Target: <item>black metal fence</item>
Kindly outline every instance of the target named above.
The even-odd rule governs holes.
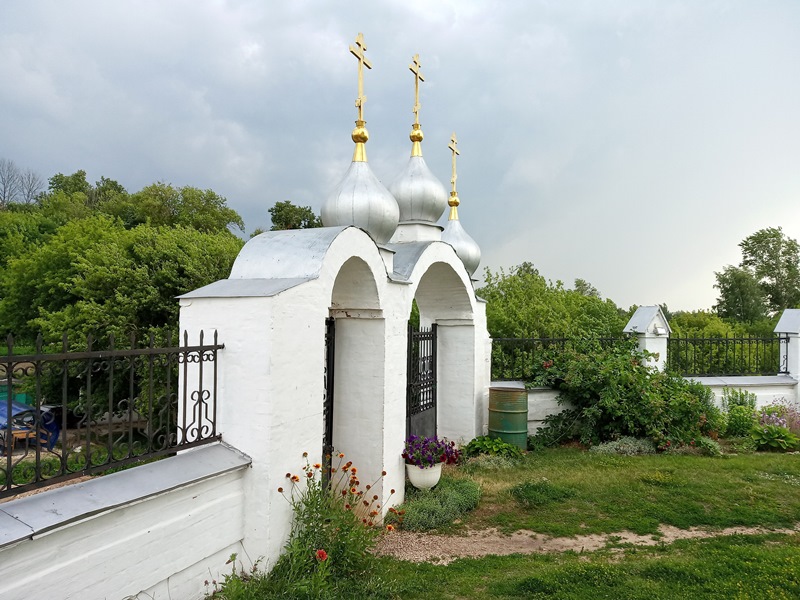
[[[628,339],[625,335],[615,337],[583,338],[492,338],[492,353],[491,376],[494,381],[517,380],[535,382],[554,361],[567,350],[580,350],[588,352],[595,348],[607,348]]]
[[[783,374],[788,372],[788,335],[775,335],[770,337],[730,336],[714,338],[672,337],[668,340],[667,369],[685,376],[724,376],[769,375]]]
[[[768,337],[732,336],[716,338],[672,337],[668,340],[666,369],[686,377],[714,376],[776,375],[788,373],[788,335],[776,335]],[[630,338],[620,337],[587,339],[567,338],[494,338],[492,349],[492,380],[519,380],[536,383],[537,379],[546,379],[546,369],[566,350],[578,350],[585,353],[591,352],[593,348],[605,348]]]
[[[7,338],[7,353],[0,358],[0,497],[11,496],[34,488],[163,456],[220,439],[216,426],[217,398],[217,353],[224,347],[214,334],[213,343],[207,343],[201,331],[198,344],[190,345],[186,332],[180,341],[167,336],[158,347],[152,334],[143,344],[133,336],[120,342],[110,335],[102,350],[94,349],[98,341],[88,337],[85,351],[69,351],[68,339],[64,336],[59,352],[44,352],[40,337],[32,352],[16,352],[13,336]]]

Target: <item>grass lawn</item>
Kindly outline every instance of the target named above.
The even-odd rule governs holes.
[[[718,527],[741,526],[790,527],[800,521],[800,455],[763,453],[716,458],[666,454],[628,457],[598,455],[575,449],[554,449],[528,454],[518,467],[511,469],[455,469],[451,471],[453,477],[471,477],[480,482],[483,494],[480,505],[464,525],[473,528],[496,527],[508,532],[524,528],[555,536],[567,536],[628,530],[641,534],[656,534],[660,523],[685,528],[696,526]],[[525,482],[538,483],[570,496],[524,508],[515,501],[510,491],[513,486]]]
[[[470,477],[480,482],[483,492],[479,507],[460,524],[445,530],[457,536],[462,530],[495,527],[507,533],[523,529],[555,536],[610,534],[627,530],[640,534],[657,534],[660,523],[681,528],[701,527],[710,529],[737,526],[759,526],[767,528],[791,528],[800,522],[800,454],[755,454],[714,458],[670,454],[630,457],[597,455],[575,449],[557,449],[528,454],[522,463],[512,469],[459,468],[450,470],[449,477]],[[447,565],[420,564],[382,558],[387,578],[397,582],[396,598],[648,598],[800,598],[800,534],[772,534],[733,535],[640,547],[612,543],[604,550],[583,553],[575,552],[462,559]],[[531,483],[527,506],[520,503],[511,490],[520,483]]]
[[[578,599],[593,600],[602,598],[660,600],[704,598],[712,599],[800,599],[800,535],[774,535],[728,536],[703,540],[682,540],[666,546],[598,551],[586,554],[572,553],[533,555],[492,556],[480,559],[460,559],[446,566],[406,563],[383,558],[386,578],[397,581],[396,597],[406,599]]]
[[[599,550],[555,552],[460,558],[448,564],[418,563],[376,556],[368,573],[335,583],[324,598],[485,600],[492,599],[548,599],[593,600],[602,598],[655,600],[692,599],[800,599],[800,532],[773,531],[796,528],[800,521],[800,454],[755,454],[717,458],[667,454],[629,457],[601,455],[565,448],[529,453],[521,462],[502,468],[470,464],[446,469],[447,478],[470,478],[480,483],[483,493],[477,508],[458,523],[435,532],[458,536],[470,530],[496,529],[506,533],[523,530],[556,537],[595,535],[609,536],[608,543]],[[321,598],[298,587],[290,597],[275,588],[264,574],[214,595],[227,600],[263,600],[267,598]],[[759,533],[716,535],[700,539],[681,539],[667,543],[658,535],[661,524],[684,529],[695,527],[712,531],[730,527],[759,527]],[[652,546],[633,545],[617,534],[628,531],[657,538]]]

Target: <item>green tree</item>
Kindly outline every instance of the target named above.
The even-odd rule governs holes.
[[[508,273],[501,269],[496,274],[487,268],[484,275],[485,286],[476,293],[487,301],[487,321],[490,334],[494,337],[549,337],[556,336],[594,337],[620,335],[626,322],[613,302],[587,292],[595,289],[588,284],[580,290],[567,290],[561,282],[553,283],[545,279],[531,263],[526,262],[510,269]]]
[[[719,296],[714,308],[718,315],[724,319],[746,323],[754,323],[768,317],[767,305],[763,289],[750,269],[739,267],[734,267],[729,265],[724,268],[722,272],[714,272],[717,283],[713,286],[719,290]]]
[[[574,287],[575,291],[584,296],[597,298],[601,297],[599,292],[596,287],[595,287],[585,280],[577,277],[574,281]]]
[[[310,207],[306,206],[302,207],[294,205],[289,201],[277,202],[269,211],[272,223],[270,230],[274,231],[278,230],[301,229],[322,227],[322,223],[320,217],[316,215]]]
[[[49,193],[63,192],[69,195],[77,193],[82,193],[88,198],[91,192],[92,187],[88,182],[86,178],[86,172],[81,169],[70,175],[66,175],[59,173],[49,178],[48,183],[48,187]]]
[[[8,268],[0,276],[0,320],[6,328],[28,339],[40,331],[49,339],[58,338],[64,331],[74,338],[80,338],[89,333],[105,336],[109,333],[124,335],[135,330],[177,326],[178,306],[175,296],[227,276],[243,242],[227,231],[208,233],[185,227],[154,227],[146,223],[127,230],[120,220],[101,214],[69,222],[63,226],[42,245],[9,262]]]
[[[750,270],[763,290],[770,310],[774,313],[800,305],[800,246],[796,240],[787,237],[780,227],[762,229],[745,238],[740,244],[743,258],[740,267]]]
[[[216,232],[234,228],[244,231],[244,222],[237,212],[227,206],[225,198],[210,190],[202,190],[188,186],[176,188],[171,185],[159,182],[146,187],[127,198],[119,195],[103,205],[102,210],[120,217],[128,227],[147,222],[154,226],[184,226],[207,232]]]

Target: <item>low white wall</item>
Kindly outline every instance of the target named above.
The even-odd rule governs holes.
[[[784,400],[791,402],[796,402],[798,398],[798,381],[789,376],[785,376],[717,377],[702,377],[686,378],[700,383],[714,391],[716,404],[720,407],[724,388],[739,389],[756,394],[757,398],[757,407],[765,406],[774,402]]]
[[[776,401],[785,400],[794,402],[798,401],[798,382],[789,376],[759,377],[720,377],[686,378],[697,381],[710,388],[715,393],[715,402],[720,406],[724,388],[740,389],[757,394],[757,407],[765,406]],[[544,420],[548,415],[556,414],[569,407],[569,404],[559,404],[557,400],[559,392],[551,388],[533,388],[528,390],[528,435],[534,435],[544,424]],[[493,382],[491,386],[523,386],[523,382]]]
[[[120,599],[129,597],[191,600],[205,597],[204,580],[219,579],[221,573],[231,571],[225,563],[233,552],[241,553],[243,533],[243,481],[250,460],[245,456],[221,443],[185,452],[178,456],[91,480],[0,504],[0,595],[5,600],[27,600],[33,597],[66,600]]]
[[[570,407],[567,405],[560,405],[557,400],[559,392],[551,388],[533,388],[528,390],[528,435],[534,435],[544,424],[544,420],[548,415],[557,414]]]

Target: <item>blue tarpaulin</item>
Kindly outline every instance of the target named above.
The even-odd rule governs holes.
[[[38,411],[34,408],[25,404],[11,401],[11,413],[12,429],[33,429],[34,425],[38,422],[39,428],[47,431],[47,435],[42,434],[42,445],[48,449],[52,449],[58,439],[60,431],[60,427],[53,414],[47,410]],[[4,437],[7,430],[9,406],[7,400],[0,403],[0,437]],[[37,414],[41,416],[38,419]]]

